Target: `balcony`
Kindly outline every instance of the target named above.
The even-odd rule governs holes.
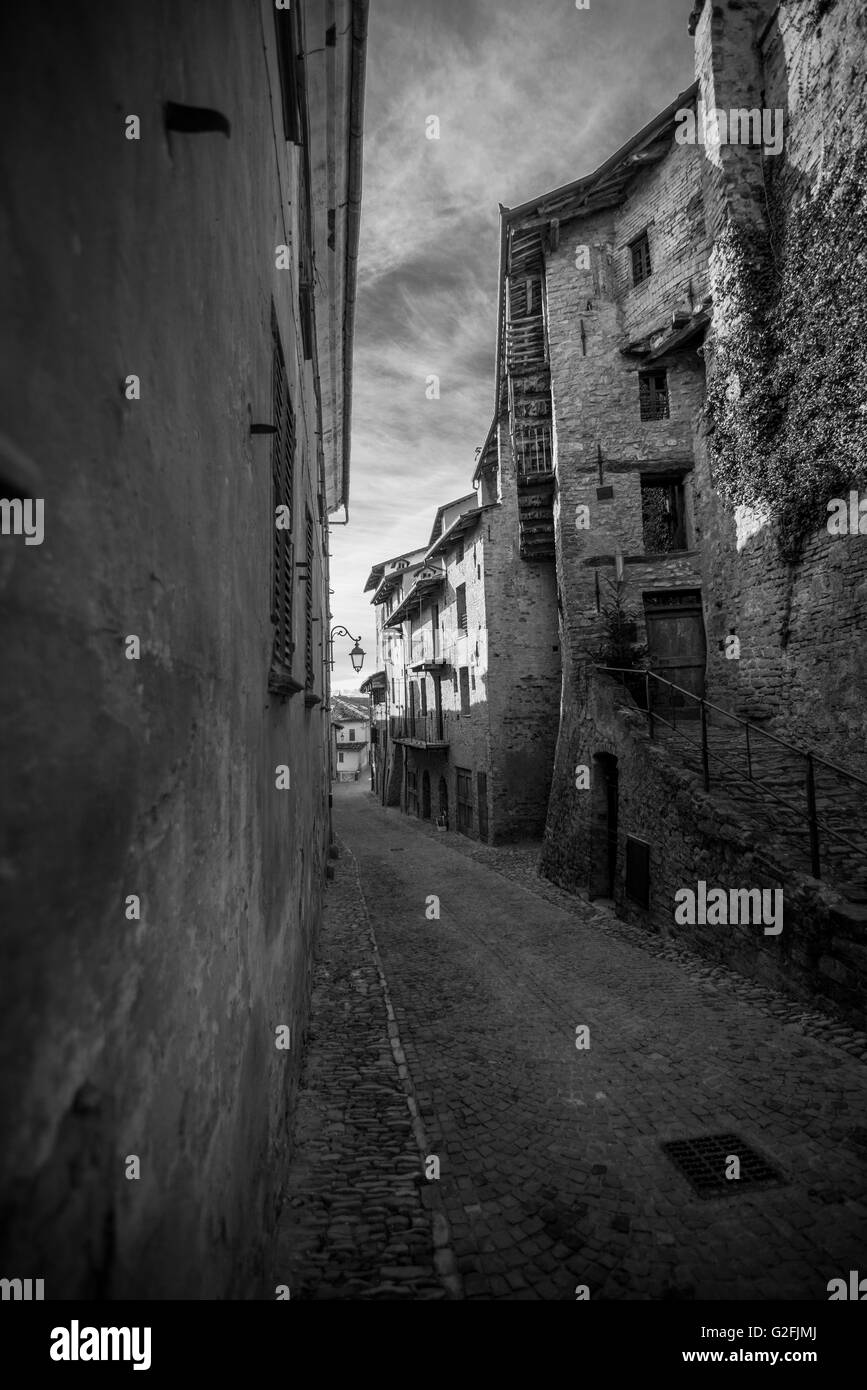
[[[553,506],[554,489],[552,439],[550,422],[531,426],[525,424],[515,435],[515,450],[517,471],[520,555],[524,560],[552,560],[555,553]]]
[[[445,750],[449,747],[448,724],[448,713],[444,712],[440,719],[435,711],[429,711],[425,714],[390,716],[390,734],[392,741],[419,748]]]
[[[410,668],[415,671],[435,671],[444,668],[447,664],[443,649],[442,635],[439,631],[435,633],[429,629],[419,631],[412,633],[409,662]]]
[[[535,425],[522,425],[516,430],[514,444],[518,475],[520,480],[533,480],[541,475],[553,473],[553,459],[551,425],[546,422]]]

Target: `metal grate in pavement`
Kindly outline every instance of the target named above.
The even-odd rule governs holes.
[[[732,1132],[661,1143],[662,1149],[687,1180],[698,1195],[704,1198],[733,1194],[746,1189],[785,1185],[786,1180],[776,1168],[739,1136]],[[739,1161],[739,1178],[726,1177],[727,1170],[732,1171],[730,1160],[734,1155]]]

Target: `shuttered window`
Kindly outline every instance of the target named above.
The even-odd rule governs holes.
[[[313,603],[314,522],[311,510],[307,508],[305,514],[305,573],[306,577],[305,594],[305,682],[308,690],[312,690],[314,686]]]
[[[295,438],[295,419],[289,393],[285,362],[276,319],[272,310],[272,416],[275,432],[272,438],[272,502],[271,522],[274,536],[273,547],[272,622],[274,629],[273,674],[279,686],[280,676],[291,677],[294,650],[293,631],[293,558]],[[287,509],[280,515],[281,521],[288,520],[288,527],[277,527],[278,507]]]
[[[459,630],[465,632],[467,631],[466,585],[462,584],[456,587],[456,601],[457,605],[456,616],[456,622]]]

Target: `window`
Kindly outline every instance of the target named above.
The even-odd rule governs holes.
[[[307,689],[312,691],[314,684],[313,624],[313,589],[314,525],[312,513],[306,507],[305,522],[305,553],[306,575],[305,610],[305,680]]]
[[[419,684],[420,688],[420,711],[422,716],[426,716],[427,712],[427,680],[425,676],[421,676]]]
[[[682,479],[655,475],[641,477],[641,495],[644,547],[646,552],[666,552],[686,549],[686,535],[684,507],[684,491]]]
[[[274,632],[271,679],[269,683],[272,689],[287,692],[290,685],[297,689],[291,678],[294,651],[293,632],[293,556],[295,440],[295,418],[289,394],[285,362],[275,313],[272,305],[272,416],[275,432],[272,437],[272,501],[271,522],[274,538],[273,544],[272,621]],[[277,510],[280,506],[286,509],[281,518],[288,521],[288,525],[277,527]]]
[[[633,284],[638,285],[649,277],[652,270],[648,234],[645,232],[630,244]]]
[[[653,421],[670,418],[667,377],[667,372],[639,372],[640,417],[642,421]]]
[[[464,557],[464,545],[463,536],[456,541],[456,550],[455,559],[456,563],[462,562]]]
[[[338,750],[338,763],[342,764],[344,760],[344,754],[343,750]]]
[[[456,620],[458,629],[466,633],[467,629],[466,584],[462,584],[456,587],[456,595],[457,607]]]
[[[472,770],[456,768],[457,790],[457,820],[458,830],[464,833],[471,833],[473,820],[472,795]]]
[[[460,707],[462,715],[470,712],[470,702],[469,669],[462,666],[459,670],[460,696]]]
[[[355,730],[351,728],[348,731],[348,737],[349,741],[354,742],[355,740]]]

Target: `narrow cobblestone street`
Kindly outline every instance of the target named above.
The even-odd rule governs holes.
[[[362,783],[335,786],[334,821],[341,849],[319,949],[287,1200],[278,1234],[273,1283],[290,1285],[292,1298],[573,1299],[584,1284],[591,1299],[827,1299],[827,1282],[863,1265],[867,1204],[864,1102],[867,1095],[867,1040],[717,967],[711,968],[620,922],[607,910],[561,892],[534,874],[530,850],[490,848],[382,808]],[[782,1171],[784,1185],[752,1189],[731,1180],[720,1197],[699,1198],[661,1148],[664,1142],[719,1133],[735,1134]],[[427,919],[426,899],[439,897],[440,920]],[[577,1026],[589,1027],[589,1048],[576,1047]]]

